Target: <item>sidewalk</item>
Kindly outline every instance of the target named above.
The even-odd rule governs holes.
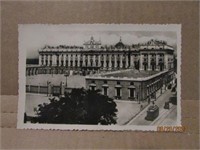
[[[143,105],[143,109],[149,104],[146,102],[139,104],[138,102],[125,100],[115,100],[115,101],[117,105],[118,112],[117,113],[117,124],[120,125],[124,125],[137,115],[139,112],[140,114],[141,108],[141,104]]]

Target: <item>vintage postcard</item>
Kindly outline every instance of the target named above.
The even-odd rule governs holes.
[[[19,92],[18,115],[18,123],[17,128],[22,129],[47,129],[70,130],[129,130],[152,131],[182,131],[181,120],[181,25],[179,24],[66,24],[60,25],[38,24],[24,24],[18,25],[19,39],[18,37],[19,49]]]

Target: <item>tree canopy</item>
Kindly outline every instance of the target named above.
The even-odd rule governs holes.
[[[100,124],[104,125],[115,124],[116,122],[116,114],[117,110],[116,108],[116,104],[113,99],[101,94],[98,90],[86,90],[82,88],[80,89],[74,89],[69,93],[65,93],[65,96],[58,99],[58,100],[54,98],[49,99],[51,103],[45,103],[40,105],[39,104],[36,112],[38,116],[37,122],[42,123],[63,124],[89,124],[93,125]]]

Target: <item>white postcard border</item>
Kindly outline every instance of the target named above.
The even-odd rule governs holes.
[[[20,129],[37,129],[58,130],[102,130],[121,131],[125,130],[140,131],[157,131],[157,126],[147,126],[125,125],[121,126],[119,125],[75,125],[53,124],[39,124],[23,123],[25,108],[25,95],[26,75],[25,77],[26,71],[25,72],[26,66],[26,52],[21,50],[20,37],[20,29],[25,25],[32,25],[39,26],[43,25],[58,26],[65,26],[61,24],[57,25],[49,24],[19,24],[18,27],[18,46],[19,50],[18,65],[18,76],[19,74],[18,83],[19,87],[18,91],[19,95],[18,102],[18,109],[17,124],[17,128]],[[177,126],[181,126],[181,24],[88,24],[91,25],[103,25],[107,26],[111,25],[115,25],[120,27],[120,25],[127,26],[132,26],[137,31],[176,31],[177,35]],[[79,24],[65,24],[68,25],[81,25]],[[83,25],[89,25],[87,24],[80,24]]]

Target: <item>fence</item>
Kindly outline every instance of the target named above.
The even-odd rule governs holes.
[[[49,86],[44,86],[30,85],[26,85],[26,93],[31,93],[40,94],[44,94],[56,96],[64,95],[65,92],[72,92],[70,91],[74,88],[70,88],[62,85],[58,86],[48,85]]]

